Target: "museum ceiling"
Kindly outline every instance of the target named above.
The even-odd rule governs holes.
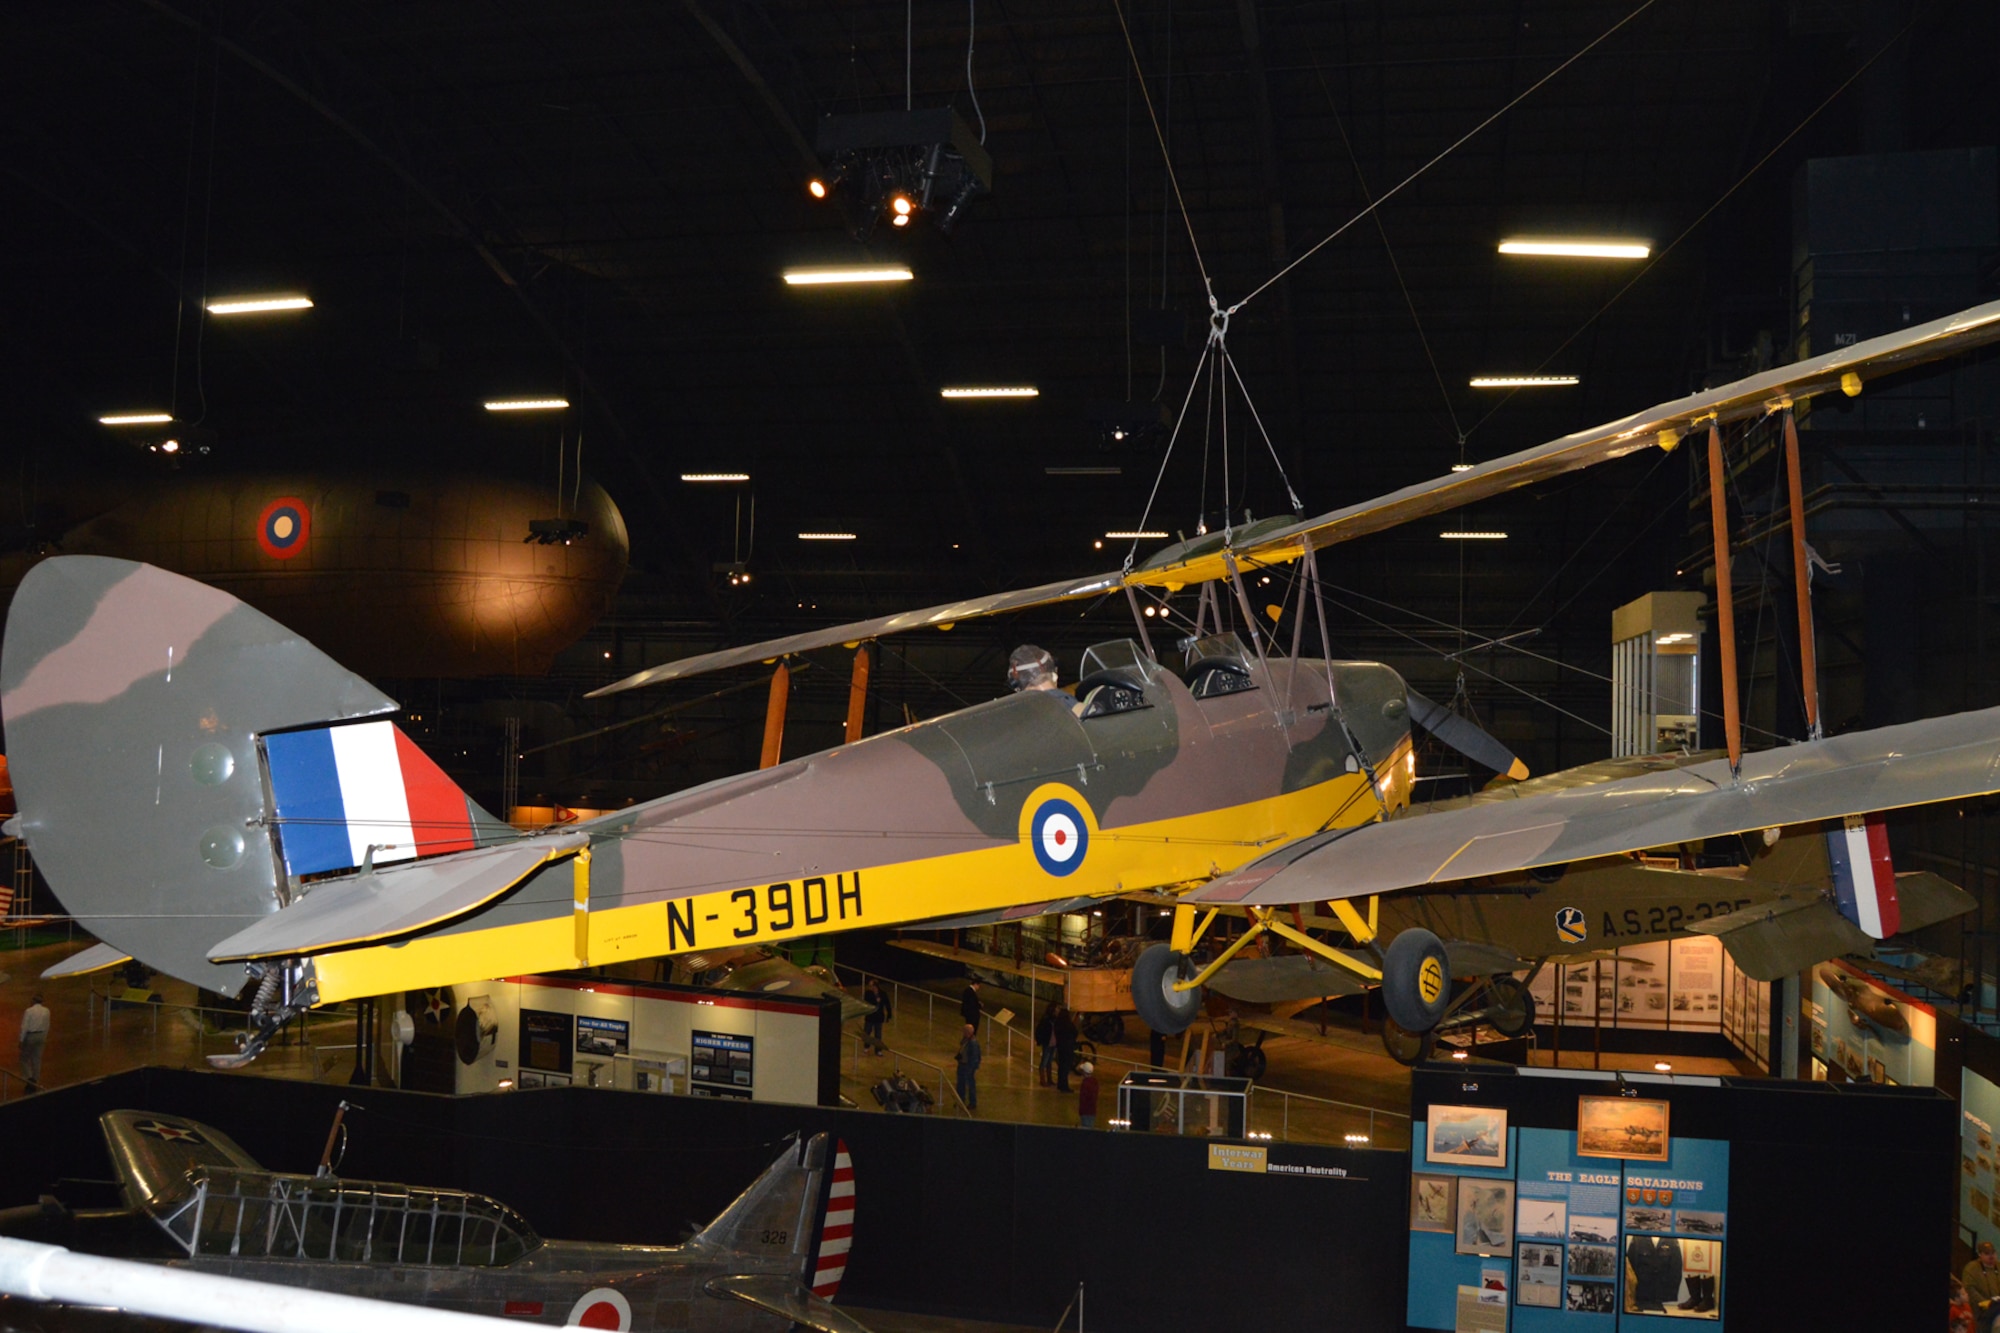
[[[1990,143],[2000,136],[1982,75],[1998,21],[1990,5],[1932,4],[1908,26],[1898,5],[1679,0],[1502,4],[991,0],[975,5],[812,0],[382,5],[68,0],[0,17],[0,79],[9,105],[0,315],[22,515],[65,479],[157,466],[98,416],[165,405],[213,448],[185,469],[491,469],[556,482],[576,454],[624,507],[645,613],[773,624],[819,600],[855,615],[1116,564],[1123,544],[1092,542],[1139,522],[1161,463],[1162,433],[1112,439],[1105,420],[1179,410],[1208,327],[1203,269],[1226,307],[1300,260],[1232,317],[1228,348],[1303,505],[1314,512],[1553,437],[1750,368],[1791,321],[1790,180],[1807,156]],[[1511,532],[1471,562],[1429,530],[1378,540],[1339,567],[1383,597],[1449,602],[1465,587],[1488,621],[1536,623],[1563,600],[1526,601],[1555,568],[1616,575],[1576,606],[1590,640],[1603,638],[1603,608],[1658,583],[1682,548],[1686,467],[1646,457],[1545,497],[1496,504],[1470,521]],[[983,125],[994,185],[942,236],[933,211],[861,242],[806,187],[821,116],[902,108],[906,100]],[[1202,384],[1147,526],[1190,532],[1205,511],[1282,509],[1285,488],[1242,400],[1229,401],[1226,453]],[[1497,255],[1502,238],[1541,233],[1635,236],[1653,247],[1642,263],[1535,262]],[[864,260],[907,265],[915,277],[890,289],[788,288],[785,267]],[[199,318],[202,301],[268,290],[309,294],[310,312],[253,319]],[[729,559],[754,493],[756,592],[720,588],[710,566]],[[1575,374],[1577,387],[1505,394],[1468,387],[1475,374]],[[942,386],[1033,383],[1030,401],[942,400]],[[568,413],[498,417],[484,400],[565,396]],[[1366,219],[1356,214],[1519,97]],[[741,470],[749,486],[704,489],[681,473]],[[1652,511],[1668,512],[1658,543],[1629,540]],[[1629,518],[1605,528],[1607,506],[1643,485]],[[1175,207],[1158,137],[1168,142],[1187,219]],[[801,543],[812,530],[852,531],[853,543]]]

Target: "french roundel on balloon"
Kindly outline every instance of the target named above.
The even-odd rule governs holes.
[[[1034,807],[1028,830],[1029,842],[1042,869],[1054,877],[1069,876],[1082,865],[1087,855],[1090,836],[1088,822],[1078,804],[1064,797],[1047,797]]]
[[[310,533],[310,511],[304,500],[288,496],[273,500],[264,508],[258,521],[256,537],[259,547],[267,555],[280,560],[294,558],[304,550]]]

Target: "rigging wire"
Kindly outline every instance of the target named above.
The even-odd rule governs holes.
[[[1816,106],[1691,222],[1657,252],[1572,333],[1535,367],[1535,374],[1544,370],[1565,350],[1595,324],[1645,276],[1737,192],[1894,46],[1908,34],[1922,15],[1920,10],[1824,99]],[[1510,390],[1465,433],[1475,432],[1511,401],[1520,389]]]
[[[1234,308],[1239,310],[1364,218],[1369,216],[1439,163],[1652,7],[1658,0],[1643,0],[1635,9],[1438,153],[1361,211],[1291,261],[1236,303]]]
[[[1291,483],[1287,472],[1276,450],[1275,445],[1261,421],[1261,417],[1233,359],[1225,347],[1221,356],[1230,376],[1234,379],[1256,426],[1265,443],[1286,490],[1288,501],[1295,515],[1303,516],[1303,506]],[[1245,468],[1247,474],[1247,460]]]
[[[1171,433],[1145,507],[1135,531],[1145,530],[1177,441],[1196,387],[1200,380],[1203,367],[1208,361],[1212,344],[1205,344],[1194,372],[1189,381],[1187,392]],[[1123,568],[1128,572],[1135,562],[1139,539],[1134,538],[1125,558]]]

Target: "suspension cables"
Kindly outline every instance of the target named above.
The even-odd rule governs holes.
[[[1178,181],[1159,119],[1155,109],[1122,7],[1121,0],[1112,0],[1140,91],[1163,156],[1168,177],[1186,230],[1197,268],[1213,305],[1213,286],[1195,234],[1193,223]]]
[[[1329,234],[1283,267],[1233,306],[1231,310],[1239,310],[1345,232],[1370,215],[1454,152],[1652,7],[1658,0],[1642,0],[1638,7],[1483,120]]]

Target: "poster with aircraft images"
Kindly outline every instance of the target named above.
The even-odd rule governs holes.
[[[1935,1072],[1936,1021],[1934,1009],[1892,990],[1864,974],[1841,963],[1829,962],[1814,968],[1811,974],[1810,1037],[1812,1055],[1838,1070],[1847,1081],[1914,1086],[1931,1086]]]
[[[1559,1013],[1565,1025],[1716,1033],[1723,1028],[1722,947],[1713,937],[1695,937],[1619,947],[1612,958],[1567,965],[1552,961],[1529,983],[1541,1023],[1551,1023]]]
[[[1722,983],[1724,994],[1723,1034],[1746,1056],[1766,1072],[1771,1071],[1771,988],[1769,983],[1756,981],[1740,971],[1725,950],[1722,962]]]
[[[1996,1171],[1996,1147],[2000,1142],[2000,1087],[1968,1068],[1962,1074],[1960,1101],[1961,1163],[1958,1216],[1962,1236],[1974,1244],[1981,1240],[2000,1244],[2000,1190],[1996,1190],[1996,1181],[2000,1181],[2000,1171]]]

